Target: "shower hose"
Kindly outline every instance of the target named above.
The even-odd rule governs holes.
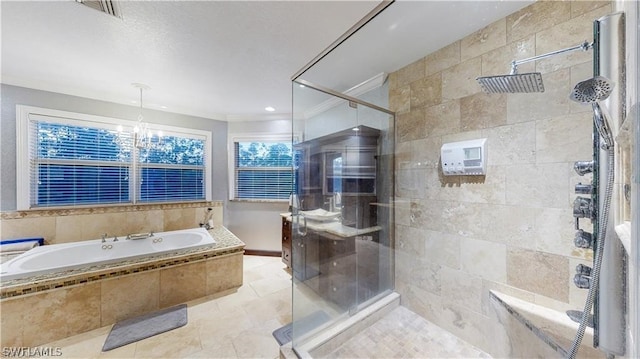
[[[596,292],[599,285],[599,280],[604,248],[605,236],[606,234],[614,180],[614,156],[613,145],[606,147],[607,153],[608,170],[607,177],[607,181],[602,209],[598,216],[599,227],[595,246],[596,250],[594,264],[592,271],[592,278],[579,327],[569,352],[566,358],[575,359],[586,329],[589,318],[594,302]],[[608,141],[610,144],[614,141]]]

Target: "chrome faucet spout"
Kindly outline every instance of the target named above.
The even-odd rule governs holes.
[[[154,236],[153,232],[149,232],[147,233],[143,233],[129,234],[126,236],[126,240],[136,240],[148,238]]]

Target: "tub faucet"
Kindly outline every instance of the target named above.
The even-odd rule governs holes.
[[[199,225],[207,230],[209,230],[213,228],[213,222],[212,217],[213,215],[212,208],[207,208],[205,215],[202,222],[199,223]]]
[[[129,234],[126,236],[126,240],[136,240],[148,238],[154,236],[154,233],[152,232],[148,232],[150,233],[143,233]]]
[[[106,242],[106,239],[107,233],[103,233],[101,236],[101,241],[102,243]]]

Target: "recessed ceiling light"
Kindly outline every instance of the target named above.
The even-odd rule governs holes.
[[[305,88],[305,85],[301,84],[299,84],[300,89],[301,88]]]
[[[265,107],[265,110],[269,112],[271,112],[275,111],[275,108],[274,107],[268,106],[269,107]]]
[[[361,130],[357,127],[352,128],[353,131],[357,131]]]

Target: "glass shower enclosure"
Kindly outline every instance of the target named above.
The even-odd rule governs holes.
[[[366,101],[387,100],[386,84],[354,98],[299,79],[292,82],[294,119],[292,127],[295,157],[294,171],[295,183],[292,198],[291,266],[293,279],[293,303],[292,346],[298,354],[312,350],[309,346],[318,335],[334,328],[393,290],[393,226],[394,115],[389,110]]]

